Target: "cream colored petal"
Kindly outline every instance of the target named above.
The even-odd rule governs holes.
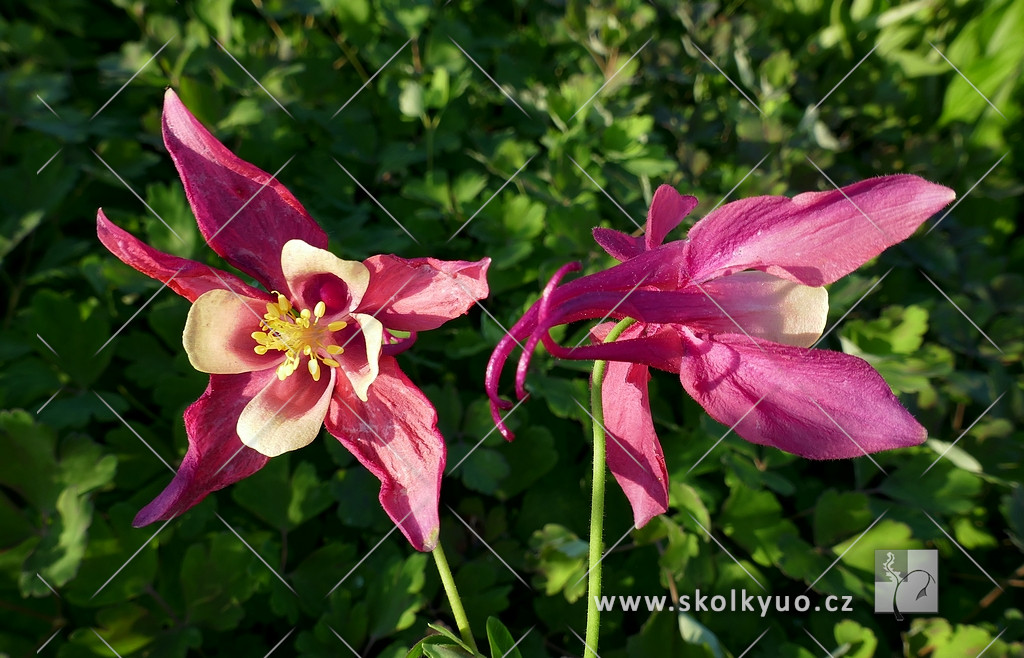
[[[330,377],[321,377],[320,382],[313,382],[304,365],[295,372],[283,380],[275,378],[248,403],[239,416],[236,428],[242,443],[269,458],[306,446],[316,438],[323,424],[330,402],[336,376],[333,368],[329,369]]]
[[[298,291],[304,281],[310,277],[319,274],[332,274],[345,283],[352,300],[349,309],[328,309],[332,314],[352,310],[358,306],[369,285],[370,272],[362,262],[342,260],[329,251],[314,247],[301,240],[289,240],[282,249],[282,270],[294,300],[298,297]]]
[[[279,351],[258,356],[252,349],[257,345],[250,334],[260,330],[259,324],[261,315],[265,310],[266,302],[243,296],[227,290],[209,290],[196,299],[189,311],[183,333],[183,346],[193,367],[202,372],[213,374],[236,374],[265,369],[276,365],[283,355]]]
[[[382,323],[374,317],[367,314],[355,313],[350,316],[358,323],[366,349],[366,362],[354,357],[343,360],[342,366],[357,396],[364,402],[368,399],[367,394],[369,387],[379,374],[379,361],[383,340],[384,327]],[[359,340],[353,340],[354,345]]]
[[[750,336],[788,345],[808,348],[819,338],[825,326],[828,310],[828,293],[823,287],[810,287],[757,271],[746,271],[716,279],[702,285],[708,294],[728,313],[728,317],[702,321],[700,325],[728,333],[738,333],[737,324]]]

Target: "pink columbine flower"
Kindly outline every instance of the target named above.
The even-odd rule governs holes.
[[[416,549],[430,551],[437,544],[438,499],[446,452],[433,405],[402,371],[393,355],[410,347],[418,331],[432,329],[461,314],[489,292],[485,277],[489,261],[442,261],[429,258],[405,259],[390,255],[373,256],[362,262],[341,260],[327,250],[328,236],[283,185],[259,168],[236,157],[198,122],[171,90],[166,91],[162,123],[164,141],[177,168],[202,235],[214,252],[265,287],[261,290],[222,270],[155,250],[111,223],[100,209],[97,219],[98,238],[118,259],[163,283],[192,302],[182,340],[192,366],[211,375],[207,390],[183,414],[190,445],[178,472],[167,488],[135,517],[135,527],[178,516],[212,492],[257,472],[272,457],[310,444],[323,426],[381,481],[380,503]]]
[[[804,193],[792,198],[765,196],[728,203],[693,225],[685,240],[661,243],[698,202],[663,185],[655,192],[643,238],[597,227],[593,237],[620,264],[559,286],[562,276],[579,265],[569,264],[557,272],[542,295],[497,346],[488,365],[486,384],[494,417],[506,438],[512,438],[498,411],[512,406],[497,394],[499,376],[516,343],[526,341],[516,374],[516,394],[523,399],[526,369],[537,342],[543,342],[550,353],[560,358],[609,360],[602,397],[609,440],[606,461],[632,505],[637,528],[668,509],[667,475],[662,450],[653,426],[648,397],[649,366],[678,374],[685,390],[715,419],[747,440],[813,459],[847,458],[924,442],[927,431],[903,408],[880,375],[865,360],[839,352],[811,349],[825,326],[828,307],[825,286],[846,275],[888,247],[909,237],[922,222],[955,198],[954,191],[911,175],[894,175],[862,181],[836,191]],[[578,320],[636,318],[616,342],[600,343],[614,323],[600,324],[590,332],[593,344],[567,349],[549,337],[549,328]]]

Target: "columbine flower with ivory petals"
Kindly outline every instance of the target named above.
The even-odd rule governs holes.
[[[96,227],[101,241],[121,261],[160,281],[192,303],[183,332],[183,345],[194,368],[210,374],[209,387],[183,415],[190,445],[176,476],[164,491],[138,514],[133,524],[139,526],[181,515],[211,492],[253,474],[272,457],[310,444],[324,427],[381,481],[380,504],[417,550],[431,550],[437,542],[439,490],[446,454],[434,407],[401,370],[394,356],[412,345],[417,332],[432,329],[464,313],[488,292],[485,275],[490,259],[472,262],[378,255],[361,262],[343,260],[326,250],[328,237],[292,194],[269,174],[232,154],[196,120],[172,91],[167,90],[163,114],[163,140],[177,168],[202,235],[217,254],[264,286],[260,289],[223,270],[154,250],[115,225],[99,210]]]
[[[607,463],[631,503],[637,528],[668,507],[667,471],[651,416],[648,393],[649,366],[677,374],[684,389],[714,418],[748,441],[814,459],[848,458],[924,442],[927,432],[900,404],[880,375],[863,359],[837,352],[811,348],[824,329],[828,308],[826,286],[910,235],[925,220],[955,198],[952,190],[911,175],[894,175],[857,182],[840,190],[804,193],[792,198],[767,196],[739,200],[716,209],[693,226],[685,239],[662,244],[666,236],[697,206],[697,199],[661,185],[653,197],[644,236],[636,237],[601,227],[593,231],[596,242],[620,264],[559,286],[562,276],[579,265],[569,264],[556,273],[542,295],[496,347],[488,365],[486,384],[494,417],[506,438],[512,438],[498,412],[512,405],[498,397],[498,379],[515,345],[525,344],[516,375],[516,392],[522,398],[529,359],[539,341],[559,358],[609,361],[601,395],[609,437]],[[600,324],[591,331],[592,345],[566,349],[550,339],[549,328],[577,320],[636,319],[614,342],[603,343],[613,324]]]

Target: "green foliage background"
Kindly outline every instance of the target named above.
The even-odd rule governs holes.
[[[199,236],[158,130],[163,89],[169,85],[230,149],[281,178],[327,230],[335,253],[354,260],[378,253],[458,259],[492,258],[491,297],[467,316],[426,335],[399,360],[437,405],[450,453],[442,494],[442,537],[480,640],[489,616],[501,617],[523,657],[581,655],[585,608],[582,589],[588,516],[589,452],[585,365],[537,357],[529,383],[532,397],[508,418],[519,439],[506,445],[493,429],[482,390],[489,351],[562,263],[580,259],[588,272],[610,265],[589,237],[596,224],[631,231],[642,221],[653,189],[665,182],[701,198],[697,219],[723,198],[827,189],[885,173],[911,172],[956,189],[959,203],[942,220],[832,287],[828,347],[860,355],[874,364],[931,433],[926,446],[876,456],[886,475],[867,460],[815,464],[729,436],[690,470],[723,433],[669,376],[655,376],[652,402],[671,477],[671,512],[636,532],[622,493],[610,486],[606,542],[617,546],[604,562],[607,594],[662,594],[758,589],[730,554],[774,594],[853,595],[853,613],[741,614],[607,613],[601,656],[872,656],[1021,656],[1024,517],[1021,368],[1024,243],[1020,241],[1024,2],[781,1],[686,4],[659,0],[414,3],[395,0],[21,2],[0,3],[2,188],[0,247],[5,304],[0,358],[0,655],[83,656],[349,655],[400,657],[449,613],[432,563],[405,544],[376,503],[377,482],[328,436],[216,495],[165,527],[130,528],[131,517],[166,485],[187,444],[180,414],[206,386],[180,349],[188,303],[113,259],[95,238],[95,208],[159,249],[220,265]],[[896,620],[872,614],[873,551],[936,547],[940,554],[940,613]]]

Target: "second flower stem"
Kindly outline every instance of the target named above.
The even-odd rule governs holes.
[[[469,623],[450,568],[440,542],[438,542],[437,546],[432,552],[440,576],[460,635],[467,646],[471,648],[475,654],[479,652],[471,631]]]
[[[604,428],[602,389],[607,366],[607,361],[596,360],[593,368],[591,388],[591,413],[593,421],[593,462],[592,495],[589,544],[588,599],[587,619],[584,658],[598,658],[597,650],[600,626],[600,611],[597,605],[598,599],[601,595],[602,578],[603,528],[606,470],[606,434]],[[603,342],[608,343],[617,339],[635,320],[628,318],[621,321],[608,333]]]

